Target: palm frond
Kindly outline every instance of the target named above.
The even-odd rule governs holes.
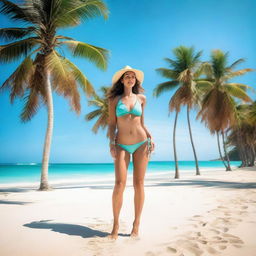
[[[178,78],[179,74],[180,73],[174,70],[165,68],[159,68],[155,70],[157,71],[156,72],[163,76],[164,77],[170,79],[174,79],[176,80]]]
[[[68,66],[69,66],[72,73],[72,75],[75,79],[75,80],[79,82],[79,84],[85,93],[87,97],[91,97],[94,92],[94,89],[92,85],[86,76],[80,71],[76,65],[67,59],[65,59],[66,62]]]
[[[85,121],[90,121],[97,117],[101,115],[102,113],[101,109],[96,109],[96,110],[89,112],[91,113],[86,114],[85,119],[87,120]]]
[[[255,89],[250,86],[240,83],[228,83],[229,85],[238,87],[243,90],[245,90],[243,91],[249,90],[255,93],[256,92]]]
[[[239,59],[234,62],[229,66],[227,68],[228,70],[232,70],[233,69],[238,65],[244,62],[245,60],[242,58]]]
[[[187,69],[183,70],[183,71],[179,73],[178,81],[182,82],[183,83],[190,83],[192,80],[192,76],[191,71],[190,69]]]
[[[190,108],[192,107],[194,103],[193,100],[194,100],[193,95],[192,88],[187,86],[186,84],[183,85],[179,87],[171,98],[169,102],[169,109],[171,113],[174,110],[178,112],[179,112],[182,105],[186,105]]]
[[[76,111],[76,113],[80,114],[80,96],[78,92],[76,84],[76,80],[73,74],[70,69],[70,65],[67,64],[66,59],[61,58],[59,54],[55,51],[54,51],[46,57],[46,66],[48,70],[49,70],[51,74],[53,89],[59,94],[69,99],[71,108]]]
[[[0,62],[5,62],[7,63],[18,59],[23,56],[27,56],[35,46],[39,43],[39,39],[36,37],[31,37],[16,42],[0,46]]]
[[[197,116],[197,120],[200,116],[202,122],[205,122],[206,126],[209,128],[211,133],[213,134],[217,131],[221,131],[224,130],[235,122],[235,103],[233,99],[229,95],[229,94],[224,91],[221,91],[215,88],[214,88],[208,92],[204,98],[202,102],[202,107]]]
[[[68,40],[69,41],[64,41],[60,43],[67,44],[71,51],[74,56],[77,56],[86,58],[95,63],[97,67],[102,68],[100,69],[106,70],[107,66],[108,54],[108,50],[88,44],[83,42]]]
[[[98,132],[99,127],[101,127],[103,129],[107,127],[108,123],[108,119],[107,115],[101,114],[103,115],[100,115],[98,119],[94,125],[92,129],[93,132],[96,133]]]
[[[224,79],[227,80],[232,78],[235,77],[243,75],[249,72],[255,71],[254,69],[248,68],[244,68],[246,69],[242,69],[237,71],[228,72],[228,74],[224,76]]]
[[[47,102],[46,89],[46,84],[45,67],[46,59],[45,55],[38,53],[35,58],[34,62],[33,63],[33,72],[30,77],[29,82],[29,87],[36,91],[39,94],[37,95],[41,95],[44,102],[45,103]]]
[[[194,73],[194,78],[198,78],[199,77],[203,74],[206,75],[207,78],[209,78],[213,76],[213,70],[211,64],[208,62],[203,62]]]
[[[36,29],[35,27],[29,27],[25,28],[0,28],[0,38],[1,38],[6,41],[12,41],[10,40],[20,39],[24,37],[32,34]]]
[[[195,86],[197,90],[205,92],[208,91],[213,88],[213,84],[210,82],[206,80],[203,80],[199,81],[195,81]]]
[[[61,1],[61,4],[58,13],[59,14],[54,16],[56,16],[56,23],[55,23],[57,27],[61,27],[74,26],[80,24],[82,20],[86,21],[91,18],[96,17],[101,15],[106,19],[108,18],[108,14],[109,12],[107,7],[103,1],[99,0],[74,0],[72,1]]]
[[[234,97],[238,98],[247,102],[252,102],[251,98],[246,94],[244,90],[242,90],[238,85],[237,87],[234,83],[232,84],[228,84],[228,83],[223,85],[224,89],[228,91],[228,93]]]
[[[5,89],[6,88],[10,88],[11,91],[10,98],[12,104],[16,96],[17,97],[21,97],[23,96],[26,89],[28,88],[29,84],[29,79],[34,69],[33,64],[33,60],[32,60],[29,55],[18,67],[11,75],[3,84],[0,89],[1,90]]]
[[[193,69],[200,61],[199,59],[202,54],[202,51],[195,53],[194,47],[190,47],[180,46],[176,48],[174,48],[173,52],[176,57],[176,62],[175,69],[180,72],[184,71],[186,69]]]
[[[177,86],[180,83],[176,80],[172,81],[168,81],[163,83],[158,84],[154,90],[153,93],[154,96],[156,97],[160,96],[163,92],[169,91]]]
[[[213,50],[211,56],[211,62],[214,75],[215,78],[218,79],[224,76],[225,74],[226,67],[228,55],[228,51],[227,53],[225,53],[218,49],[219,50]]]
[[[36,113],[39,107],[39,96],[37,92],[32,88],[29,92],[28,96],[27,96],[24,98],[25,102],[23,109],[23,110],[20,116],[22,121],[25,122],[29,121]]]
[[[24,2],[26,3],[22,5],[18,5],[10,1],[4,0],[0,0],[0,13],[7,15],[9,18],[15,21],[17,20],[29,23],[33,23],[37,24],[40,20],[40,16],[39,15],[32,6],[31,3],[27,2]]]
[[[59,35],[58,35],[55,37],[57,40],[62,39],[75,41],[76,40],[70,37]]]

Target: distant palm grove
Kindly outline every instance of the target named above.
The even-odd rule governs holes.
[[[0,13],[5,15],[15,22],[21,22],[25,27],[0,28],[0,39],[7,43],[0,46],[0,63],[8,63],[22,59],[20,64],[1,86],[1,91],[7,89],[10,93],[10,101],[13,102],[17,97],[26,100],[20,117],[23,122],[29,121],[37,112],[41,104],[48,110],[48,123],[42,159],[42,166],[40,190],[46,190],[50,189],[48,182],[48,169],[54,117],[52,91],[56,92],[69,100],[71,107],[76,113],[80,114],[80,97],[78,86],[82,88],[88,99],[89,104],[97,108],[85,116],[86,121],[96,120],[92,131],[96,133],[100,127],[104,129],[108,126],[108,102],[106,97],[109,87],[102,87],[100,96],[95,90],[93,86],[75,64],[66,58],[59,49],[66,45],[74,57],[82,57],[92,62],[100,69],[106,70],[110,52],[102,47],[95,46],[57,33],[57,29],[76,26],[82,22],[97,16],[102,16],[107,20],[109,11],[104,2],[100,0],[27,0],[21,5],[5,0],[0,0]],[[200,172],[196,150],[196,146],[193,140],[193,130],[190,123],[190,109],[197,109],[197,118],[206,125],[212,135],[216,133],[220,158],[228,171],[232,170],[229,162],[230,158],[242,161],[241,167],[254,166],[256,155],[256,103],[248,95],[248,90],[255,91],[247,84],[232,82],[233,78],[244,75],[255,70],[250,68],[236,69],[245,59],[239,59],[232,63],[228,64],[228,53],[220,50],[213,50],[209,60],[202,60],[202,51],[197,51],[192,47],[179,46],[173,50],[173,58],[165,57],[166,67],[153,67],[159,75],[167,80],[156,85],[152,93],[156,97],[160,97],[163,93],[174,92],[169,101],[169,111],[175,113],[175,117],[173,133],[173,144],[175,164],[175,178],[179,178],[178,156],[176,150],[176,137],[178,133],[176,127],[181,108],[186,107],[186,112],[191,144],[195,161],[196,174],[200,176]]]

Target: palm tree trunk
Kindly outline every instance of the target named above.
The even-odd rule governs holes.
[[[176,140],[175,142],[176,136],[176,127],[178,115],[178,111],[176,111],[175,118],[174,126],[173,135],[173,146],[174,152],[175,168],[175,177],[173,178],[178,179],[179,177],[178,162],[176,148]]]
[[[52,138],[53,126],[53,103],[51,86],[50,81],[50,74],[47,70],[46,73],[46,94],[48,113],[48,122],[46,134],[44,147],[42,164],[41,177],[41,182],[39,190],[49,190],[50,188],[49,184],[48,183],[48,171],[49,161],[51,142]]]
[[[229,156],[226,149],[224,137],[224,133],[222,130],[221,135],[222,133],[222,139],[224,152],[227,160],[227,166],[226,171],[231,171],[230,163]]]
[[[224,165],[226,168],[227,170],[227,166],[222,156],[220,145],[219,136],[219,132],[217,132],[217,139],[219,152],[221,159],[222,160]]]
[[[195,149],[193,140],[191,127],[190,123],[189,110],[189,106],[187,106],[187,118],[189,130],[191,144],[192,146],[194,156],[196,167],[196,175],[200,175],[199,167],[198,165],[198,161]]]
[[[251,166],[255,166],[255,162],[256,154],[253,143],[252,145],[252,149],[253,159],[253,165]]]
[[[238,130],[238,143],[239,141],[238,145],[240,149],[241,153],[241,157],[242,163],[240,167],[241,168],[246,166],[246,157],[245,153],[244,146],[241,134],[241,131],[239,127]]]

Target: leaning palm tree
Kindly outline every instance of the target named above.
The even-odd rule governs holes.
[[[233,70],[236,66],[244,61],[243,59],[239,59],[230,65],[227,64],[228,58],[228,53],[224,53],[220,50],[214,50],[211,55],[211,59],[209,63],[205,63],[206,68],[204,70],[206,73],[207,78],[203,82],[208,84],[209,90],[203,95],[202,100],[202,104],[201,109],[198,114],[197,118],[201,117],[201,121],[204,122],[209,129],[212,134],[217,133],[217,138],[221,132],[223,136],[226,129],[235,124],[237,120],[236,117],[236,106],[235,99],[241,100],[247,102],[251,101],[250,97],[246,93],[246,89],[251,88],[245,84],[239,83],[233,83],[227,82],[231,79],[237,76],[243,75],[254,70],[247,68],[236,71]],[[228,160],[226,171],[231,170],[230,165]],[[225,147],[225,142],[223,146]]]
[[[103,94],[103,97],[101,97],[95,93],[94,94],[93,96],[94,98],[88,102],[89,104],[94,106],[98,109],[96,109],[89,113],[85,116],[86,121],[90,121],[97,118],[97,120],[92,129],[93,133],[97,133],[99,128],[105,129],[107,127],[108,123],[108,101],[106,95],[109,88],[110,87],[101,87],[100,89]]]
[[[25,0],[21,6],[6,0],[0,0],[0,13],[7,15],[12,20],[24,23],[27,27],[3,28],[0,29],[0,38],[13,42],[0,46],[0,62],[7,63],[24,58],[18,67],[4,83],[1,87],[1,89],[7,88],[11,91],[10,95],[11,103],[17,97],[24,98],[25,102],[24,108],[21,114],[21,120],[25,122],[30,120],[36,113],[41,103],[46,105],[48,112],[48,123],[43,153],[41,177],[40,190],[47,190],[50,188],[48,182],[48,170],[50,149],[53,127],[53,107],[52,90],[61,95],[69,99],[72,109],[79,113],[80,111],[80,97],[77,85],[79,84],[88,97],[92,94],[94,90],[91,84],[74,63],[61,55],[61,46],[67,46],[73,56],[83,57],[93,62],[98,67],[104,70],[107,66],[107,58],[108,54],[107,50],[83,42],[77,41],[72,38],[57,34],[57,29],[76,26],[90,18],[101,15],[107,18],[108,14],[107,6],[100,0],[74,0],[70,1],[62,0]]]
[[[173,134],[174,160],[175,158],[175,178],[179,178],[178,164],[175,139],[177,119],[182,105],[187,106],[187,118],[189,130],[190,138],[195,160],[196,168],[196,175],[200,175],[197,157],[194,145],[191,128],[189,115],[190,111],[195,104],[198,97],[197,90],[197,85],[193,79],[198,78],[202,71],[201,64],[199,59],[202,54],[202,51],[196,53],[193,47],[180,46],[172,50],[175,56],[175,60],[169,58],[165,58],[165,61],[169,64],[170,68],[159,68],[155,70],[164,77],[170,80],[168,81],[157,85],[157,86],[154,90],[153,94],[157,97],[164,92],[169,91],[172,89],[178,88],[172,97],[169,102],[169,111],[171,112],[175,110],[176,113],[175,118]]]

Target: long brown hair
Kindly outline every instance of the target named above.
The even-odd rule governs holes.
[[[116,83],[112,85],[112,87],[108,90],[107,95],[107,99],[112,99],[116,96],[118,95],[122,95],[124,91],[124,86],[122,82],[120,81],[123,79],[125,72]],[[136,78],[136,80],[135,84],[132,89],[132,91],[134,94],[138,94],[144,92],[144,88],[141,85],[140,81]]]

